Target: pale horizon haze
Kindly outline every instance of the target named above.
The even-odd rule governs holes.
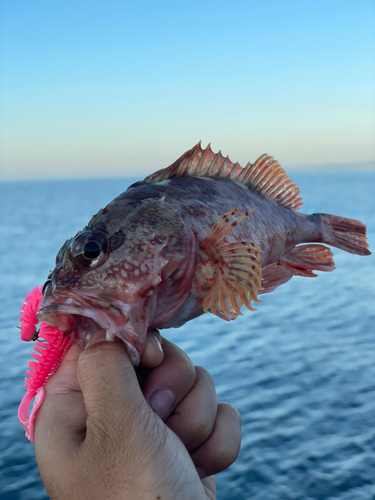
[[[0,15],[0,180],[144,176],[171,163],[200,140],[243,165],[264,153],[271,154],[288,170],[375,170],[375,3],[371,0],[330,0],[200,1],[180,2],[68,0],[62,2],[14,0],[2,4]]]

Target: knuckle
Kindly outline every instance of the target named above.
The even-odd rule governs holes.
[[[221,439],[216,440],[216,447],[215,460],[217,471],[223,470],[231,465],[236,459],[239,453],[241,442],[241,417],[238,411],[229,403],[219,403],[218,412],[221,422],[220,426],[221,428]]]
[[[212,377],[208,371],[204,368],[200,366],[195,366],[196,376],[206,380],[206,381],[211,383],[214,387],[214,383]]]
[[[178,361],[176,360],[180,366],[182,368],[188,373],[190,373],[192,378],[195,380],[195,368],[191,360],[186,353],[179,349],[179,357]]]
[[[237,457],[240,449],[236,446],[235,448],[231,443],[231,445],[219,447],[216,454],[216,467],[217,471],[221,471],[227,468],[235,461]]]
[[[115,367],[120,367],[122,364],[124,354],[122,346],[117,344],[103,343],[103,345],[95,345],[86,350],[84,350],[80,356],[78,363],[78,367],[79,377],[84,380],[100,379],[108,370],[108,366]]]
[[[214,421],[211,421],[205,418],[201,418],[192,421],[190,427],[190,431],[193,436],[194,434],[194,440],[197,444],[196,447],[207,440],[211,434],[214,426]]]
[[[185,355],[179,358],[174,364],[174,372],[179,375],[177,380],[183,381],[183,385],[185,388],[190,390],[194,385],[196,381],[196,373],[195,368],[193,364],[190,359]]]
[[[230,403],[224,402],[220,402],[218,405],[218,411],[225,415],[227,419],[231,421],[231,425],[234,426],[241,428],[241,420],[242,422],[241,416],[237,409],[232,405]]]
[[[124,351],[123,346],[116,342],[101,342],[94,345],[89,348],[84,350],[81,354],[79,358],[79,362],[80,366],[83,363],[88,364],[94,362],[98,360],[110,358],[118,358],[118,356],[123,355]]]
[[[204,387],[206,394],[214,397],[215,401],[217,401],[216,390],[214,382],[212,377],[208,371],[202,367],[200,366],[195,366],[196,379],[196,383],[200,383],[201,387]]]
[[[174,363],[177,363],[183,366],[187,366],[194,371],[194,366],[188,355],[181,349],[177,346],[166,339],[162,338],[162,343],[163,349],[167,355],[169,357],[174,359]]]

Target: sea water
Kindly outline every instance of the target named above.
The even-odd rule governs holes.
[[[219,401],[229,401],[242,415],[242,447],[237,461],[227,470],[217,476],[218,500],[296,500],[322,499],[359,500],[375,499],[375,257],[358,257],[333,248],[337,270],[332,273],[322,273],[315,279],[296,277],[271,294],[263,295],[257,312],[247,312],[230,324],[208,313],[178,329],[165,330],[162,334],[185,350],[195,364],[205,367],[214,378]],[[34,456],[34,447],[26,439],[17,417],[18,406],[25,392],[23,384],[32,345],[21,341],[17,327],[20,307],[25,296],[35,286],[43,284],[54,264],[57,251],[65,240],[85,226],[91,216],[127,187],[135,179],[90,180],[0,183],[0,486],[0,499],[5,500],[48,499],[40,478]],[[359,219],[367,225],[370,249],[375,250],[375,172],[340,173],[299,173],[292,176],[299,186],[304,200],[303,213],[324,212]]]

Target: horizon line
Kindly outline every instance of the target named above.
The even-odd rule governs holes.
[[[322,163],[304,164],[299,166],[291,165],[283,167],[287,174],[290,172],[295,173],[338,173],[343,172],[347,173],[352,172],[366,172],[375,171],[375,160],[371,160],[358,162],[346,162]],[[137,175],[116,174],[118,173],[108,174],[108,169],[107,172],[99,173],[93,175],[71,176],[73,175],[62,176],[57,174],[56,176],[47,176],[43,175],[39,176],[33,176],[29,175],[21,176],[0,176],[0,183],[17,182],[34,182],[47,181],[78,180],[123,179],[134,179],[144,175],[145,177],[151,173],[146,171]]]

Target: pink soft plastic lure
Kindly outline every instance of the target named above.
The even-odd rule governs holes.
[[[27,372],[28,377],[25,378],[25,384],[27,391],[19,406],[18,415],[19,419],[25,430],[27,438],[34,443],[34,430],[36,413],[44,401],[45,393],[44,386],[49,379],[56,371],[67,351],[73,342],[69,336],[64,336],[64,332],[43,322],[41,323],[39,332],[35,331],[38,323],[36,315],[39,309],[42,298],[42,287],[36,287],[27,295],[21,309],[21,339],[25,341],[35,340],[34,352],[30,355],[35,359],[29,362],[29,369]],[[30,414],[30,406],[34,398],[35,398]],[[46,342],[36,340],[42,337]]]

